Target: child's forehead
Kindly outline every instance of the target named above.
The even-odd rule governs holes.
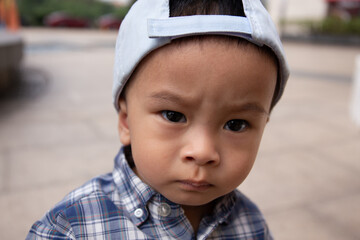
[[[258,73],[258,67],[263,68],[257,63],[260,62],[267,67],[272,66],[273,78],[264,79],[264,81],[276,81],[277,71],[277,66],[275,61],[270,57],[260,51],[258,46],[247,42],[239,43],[238,38],[231,38],[224,36],[203,36],[199,38],[194,37],[179,39],[154,51],[148,55],[140,62],[125,88],[125,93],[133,85],[141,85],[140,88],[145,88],[150,92],[158,92],[165,87],[176,88],[179,95],[185,96],[191,92],[193,97],[200,96],[202,92],[208,86],[208,81],[197,81],[205,76],[208,80],[215,79],[213,83],[218,84],[217,88],[226,87],[218,92],[219,98],[223,94],[230,94],[229,89],[234,89],[239,83],[243,84],[255,78],[264,78],[261,76],[250,77]],[[237,98],[237,92],[233,91],[232,95]],[[233,69],[239,69],[240,73],[233,72]],[[138,84],[144,80],[149,84]],[[169,81],[162,81],[167,78]],[[200,86],[198,89],[194,86]],[[220,74],[221,76],[216,79]],[[190,83],[186,80],[190,80]]]
[[[239,45],[236,41],[214,41],[214,38],[208,38],[207,40],[182,42],[180,45],[175,44],[170,44],[158,49],[146,57],[139,65],[137,69],[126,88],[134,89],[134,84],[138,94],[143,94],[151,96],[156,96],[161,99],[171,99],[184,97],[193,100],[205,99],[210,94],[213,99],[223,99],[229,97],[226,101],[231,101],[232,98],[238,98],[246,87],[252,86],[255,82],[260,85],[265,82],[275,83],[277,78],[277,68],[275,63],[270,63],[266,59],[258,49],[252,44],[244,46]],[[257,70],[262,67],[262,71]]]
[[[170,43],[155,50],[150,53],[142,59],[136,68],[133,74],[129,80],[130,81],[136,77],[145,68],[151,68],[150,70],[156,71],[172,68],[170,67],[174,65],[178,65],[180,59],[182,64],[191,63],[190,59],[185,57],[191,54],[195,52],[195,51],[200,54],[203,52],[208,54],[210,51],[215,54],[222,54],[222,49],[231,48],[237,48],[244,47],[238,45],[235,39],[230,39],[225,37],[215,36],[199,36],[197,37],[189,37],[181,38],[174,40]],[[191,66],[187,66],[188,68],[183,70],[187,70]],[[169,59],[173,60],[169,63]],[[160,68],[157,66],[163,66]]]
[[[179,62],[169,62],[167,59],[177,57],[185,61],[192,62],[185,58],[187,55],[195,51],[199,54],[211,54],[211,58],[207,59],[209,61],[224,65],[229,64],[245,64],[248,59],[240,56],[247,54],[252,54],[260,56],[261,60],[266,62],[271,61],[277,66],[276,58],[270,49],[265,49],[267,48],[257,46],[245,40],[234,37],[215,35],[204,35],[200,36],[194,36],[181,38],[174,40],[170,43],[162,47],[155,50],[149,54],[138,64],[137,69],[141,69],[148,61],[155,59],[158,63],[170,66]],[[221,62],[217,61],[218,57],[224,53],[224,51],[230,51],[238,53],[233,58],[229,58],[227,62]]]

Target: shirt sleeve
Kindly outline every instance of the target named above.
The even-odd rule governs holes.
[[[64,218],[59,215],[54,219],[50,218],[51,214],[49,212],[43,219],[34,223],[31,228],[26,238],[26,240],[43,240],[47,239],[58,240],[74,240],[75,238],[69,222]]]

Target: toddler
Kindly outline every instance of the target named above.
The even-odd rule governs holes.
[[[32,227],[26,239],[272,239],[267,225],[257,206],[236,189],[248,175],[254,163],[263,132],[272,109],[281,97],[289,73],[282,46],[270,17],[259,0],[137,0],[120,26],[116,49],[113,94],[114,104],[119,116],[118,132],[123,146],[115,159],[115,166],[112,173],[97,177],[68,195]]]

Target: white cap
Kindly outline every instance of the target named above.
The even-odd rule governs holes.
[[[279,70],[278,79],[280,88],[275,99],[275,103],[279,100],[283,92],[287,80],[289,76],[289,68],[287,63],[282,45],[274,24],[270,16],[259,0],[242,0],[245,14],[246,17],[223,15],[199,15],[175,17],[169,17],[169,0],[138,0],[133,5],[124,19],[120,27],[116,44],[114,73],[113,86],[113,102],[116,109],[119,110],[119,105],[118,103],[121,92],[137,66],[145,56],[156,49],[169,43],[174,39],[194,35],[203,35],[207,34],[216,35],[228,35],[243,38],[259,46],[267,45],[275,54],[279,63]]]

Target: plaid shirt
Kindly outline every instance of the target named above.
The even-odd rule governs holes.
[[[214,209],[213,214],[203,218],[196,235],[180,206],[171,202],[144,183],[136,176],[129,166],[122,150],[115,159],[115,167],[113,173],[97,177],[68,195],[39,221],[33,225],[26,239],[152,239],[272,239],[265,221],[262,215],[254,204],[237,190],[221,198]]]

